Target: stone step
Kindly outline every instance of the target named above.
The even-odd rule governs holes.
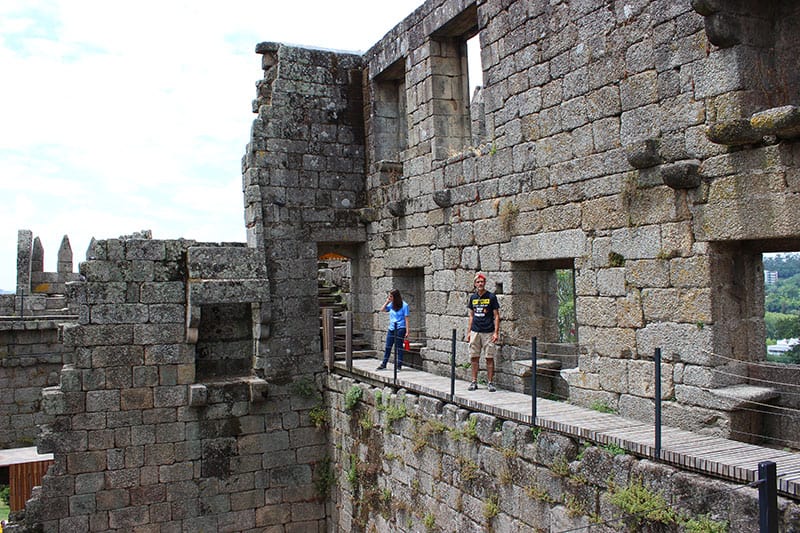
[[[710,403],[709,407],[730,411],[751,407],[753,403],[765,403],[780,397],[779,391],[770,387],[757,386],[744,384],[740,384],[722,388],[712,389],[708,391],[715,400]]]
[[[558,375],[562,367],[562,364],[560,360],[555,359],[537,358],[537,374],[552,377]],[[529,378],[531,375],[531,360],[513,361],[513,371],[516,376],[522,378]]]

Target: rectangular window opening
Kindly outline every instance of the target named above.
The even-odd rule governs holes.
[[[766,360],[777,363],[800,364],[800,251],[779,253],[763,253],[764,295],[764,317],[766,333]]]
[[[408,124],[406,97],[405,68],[405,59],[400,59],[374,78],[373,126],[375,161],[401,162],[402,152],[407,148]]]
[[[480,92],[473,98],[473,86],[481,83],[477,81],[482,74],[480,63],[480,51],[477,9],[476,5],[472,4],[446,24],[431,35],[430,49],[432,73],[431,80],[433,91],[431,103],[434,121],[434,130],[433,155],[435,159],[445,159],[453,156],[478,143],[484,135],[483,107]],[[470,69],[475,73],[471,78]]]
[[[214,304],[202,305],[198,330],[198,340],[196,346],[196,380],[201,381],[246,376],[251,373],[254,351],[252,321],[252,305],[248,303],[236,303],[232,304]]]

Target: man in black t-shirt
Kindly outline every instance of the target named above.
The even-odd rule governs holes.
[[[475,291],[469,298],[467,305],[469,312],[469,324],[467,330],[467,339],[469,347],[472,375],[472,382],[469,387],[470,391],[478,389],[477,380],[481,351],[485,346],[485,352],[488,379],[487,390],[493,393],[496,389],[493,383],[494,367],[494,354],[498,339],[500,318],[498,301],[495,295],[485,289],[486,281],[485,274],[477,273],[474,278]]]

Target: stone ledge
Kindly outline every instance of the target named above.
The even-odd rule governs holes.
[[[772,400],[780,396],[779,392],[773,388],[741,384],[743,385],[738,385],[710,390],[709,392],[714,395],[729,400],[726,407],[731,410],[746,408],[748,404],[756,402],[761,403]]]
[[[562,366],[561,361],[554,359],[537,359],[537,375],[555,376],[559,374]],[[513,361],[513,367],[514,375],[521,378],[527,378],[531,376],[531,372],[532,362],[529,360],[523,360],[519,361]]]

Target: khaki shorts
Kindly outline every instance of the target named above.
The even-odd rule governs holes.
[[[485,357],[488,359],[494,359],[495,353],[497,349],[497,345],[492,342],[493,333],[485,333],[470,331],[469,351],[470,357],[474,359],[480,357],[482,348],[486,347]]]

